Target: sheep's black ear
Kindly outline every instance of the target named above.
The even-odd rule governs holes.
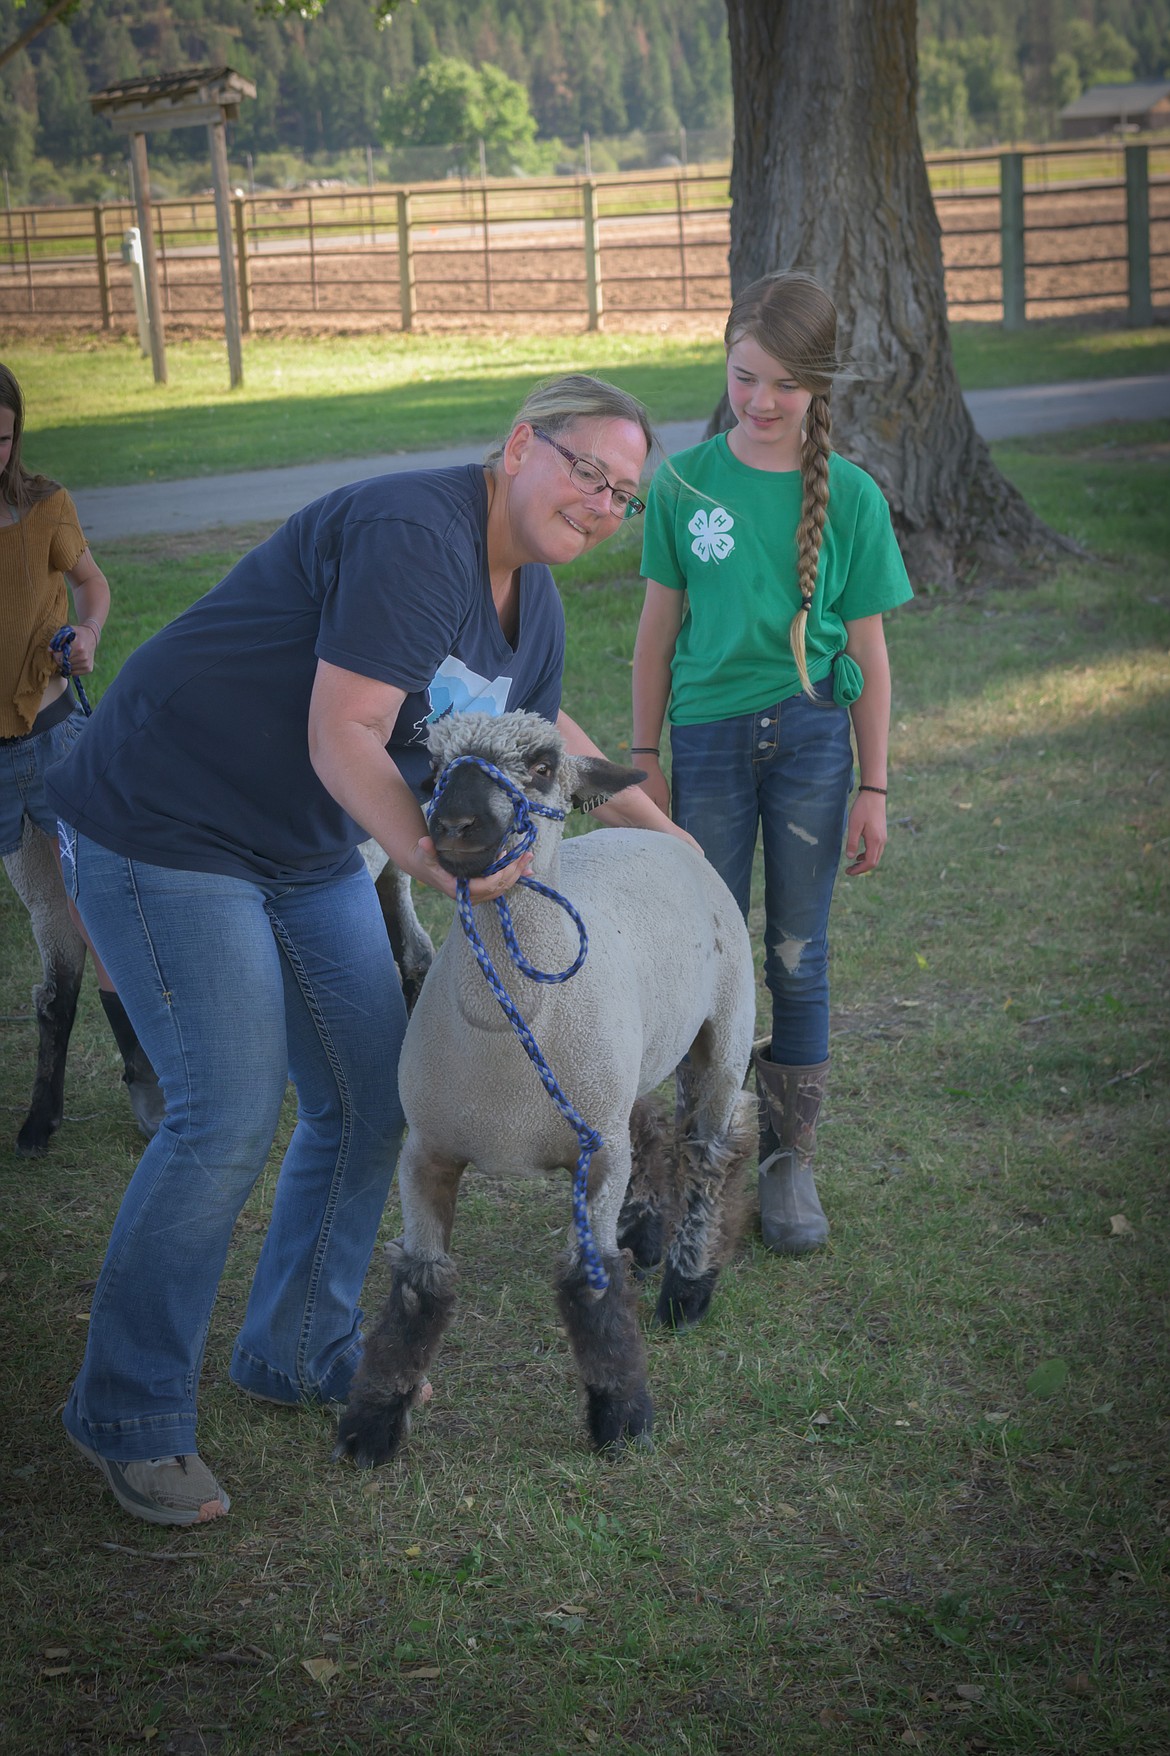
[[[570,759],[572,766],[571,798],[573,807],[580,810],[591,810],[604,803],[615,794],[646,779],[646,771],[621,765],[602,757],[576,756]]]

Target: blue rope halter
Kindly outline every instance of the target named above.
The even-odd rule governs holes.
[[[50,643],[50,650],[58,656],[62,674],[72,682],[84,713],[87,717],[92,715],[93,710],[79,677],[71,672],[70,657],[72,645],[75,638],[75,629],[70,625],[66,624],[55,634]]]
[[[573,1183],[573,1208],[578,1245],[589,1285],[597,1292],[605,1291],[609,1281],[592,1237],[587,1210],[587,1184],[590,1161],[603,1144],[602,1137],[584,1121],[565,1096],[522,1014],[502,983],[474,921],[467,879],[457,880],[457,906],[462,927],[489,986],[526,1051],[547,1092],[577,1136],[580,1150]],[[537,833],[532,814],[563,822],[566,812],[531,801],[502,770],[481,757],[466,755],[453,759],[440,774],[426,813],[430,819],[455,768],[474,764],[499,784],[511,800],[514,816],[495,861],[481,875],[490,877],[533,846]],[[524,875],[517,883],[550,899],[567,913],[579,931],[579,952],[570,965],[558,973],[539,970],[521,952],[506,897],[494,898],[506,947],[518,969],[534,981],[553,985],[569,980],[580,970],[588,951],[587,931],[580,915],[567,898],[542,881]]]

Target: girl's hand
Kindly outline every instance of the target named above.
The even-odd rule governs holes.
[[[647,772],[647,779],[639,784],[641,789],[664,814],[669,815],[670,807],[670,794],[669,787],[657,757],[650,753],[631,758],[631,765],[644,768]]]
[[[69,648],[69,674],[87,675],[94,671],[98,637],[93,627],[85,623],[75,626],[74,638]],[[59,654],[54,654],[53,658],[59,670],[64,671]]]
[[[886,799],[879,794],[866,791],[858,794],[850,811],[845,853],[850,863],[846,868],[847,875],[855,876],[864,875],[877,868],[887,841],[886,812]]]

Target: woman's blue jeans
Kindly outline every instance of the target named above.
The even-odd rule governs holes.
[[[243,1390],[282,1402],[343,1400],[361,1354],[359,1298],[400,1145],[402,1122],[395,1072],[407,1015],[373,883],[365,869],[353,877],[292,886],[159,867],[123,858],[61,826],[64,877],[162,1084],[167,1110],[124,1195],[92,1302],[85,1359],[64,1412],[66,1429],[100,1455],[121,1461],[196,1451],[196,1393],[211,1314],[236,1219],[267,1162],[289,1077],[298,1094],[297,1122],[275,1184],[271,1215],[231,1363],[231,1377]]]
[[[672,808],[674,819],[694,836],[727,884],[747,920],[755,848],[762,825],[764,866],[765,980],[773,1001],[771,1059],[786,1066],[812,1066],[827,1060],[829,1036],[828,917],[843,843],[853,764],[848,711],[833,702],[831,678],[817,685],[817,700],[800,695],[754,713],[707,724],[672,726]]]

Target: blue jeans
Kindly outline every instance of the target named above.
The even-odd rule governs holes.
[[[68,1431],[101,1455],[121,1461],[196,1451],[196,1392],[213,1304],[236,1219],[266,1163],[290,1076],[298,1094],[298,1118],[276,1182],[271,1216],[230,1366],[232,1379],[245,1390],[284,1402],[344,1399],[361,1354],[359,1298],[400,1145],[402,1122],[395,1072],[407,1015],[370,875],[291,886],[164,868],[122,858],[62,825],[64,877],[160,1080],[166,1099],[165,1121],[145,1151],[122,1201],[92,1303],[85,1359],[63,1415]]]
[[[771,1059],[786,1066],[811,1066],[827,1059],[829,1034],[828,917],[844,837],[853,763],[848,710],[832,702],[832,678],[816,685],[818,700],[799,695],[754,713],[706,724],[674,726],[671,731],[673,816],[697,841],[727,884],[747,920],[755,846],[762,825],[764,859],[765,978],[773,1003]]]
[[[75,708],[46,731],[0,741],[0,857],[14,852],[21,845],[24,817],[28,818],[55,841],[57,833],[56,816],[45,795],[44,775],[47,768],[67,755],[86,724],[80,709]]]

